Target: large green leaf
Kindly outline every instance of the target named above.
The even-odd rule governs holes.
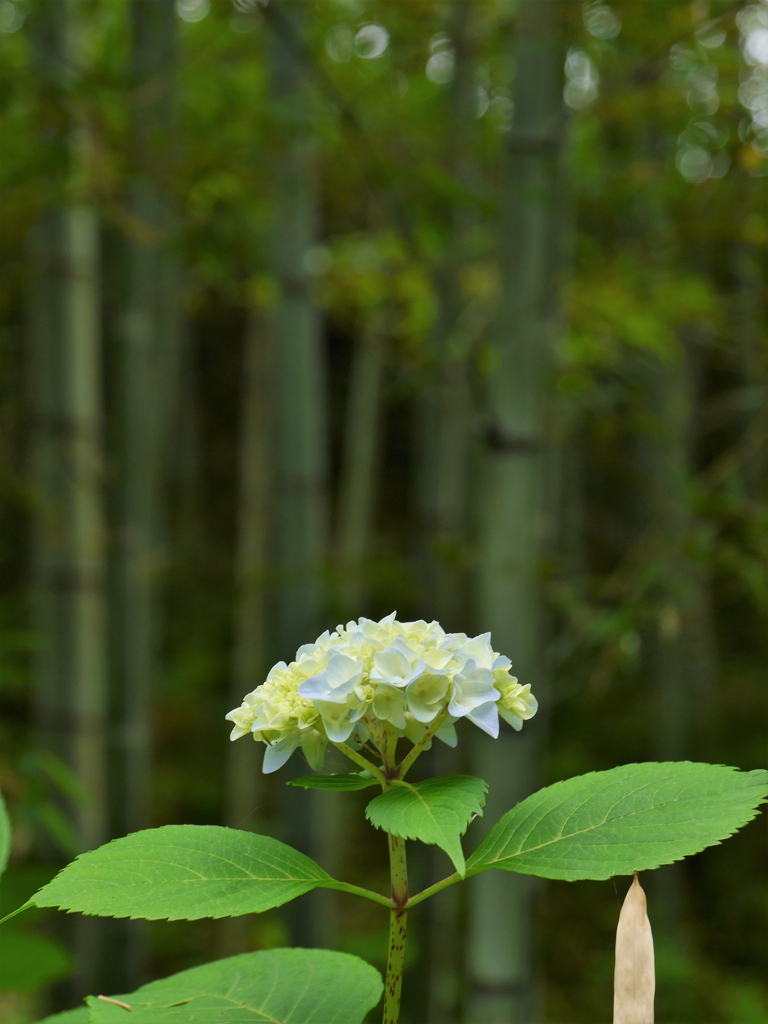
[[[60,1012],[47,1017],[38,1024],[91,1024],[91,1018],[87,1006],[83,1006],[71,1010]]]
[[[298,949],[273,949],[231,957],[188,970],[144,986],[131,994],[115,997],[131,1007],[130,1016],[124,1008],[95,997],[88,998],[92,1024],[193,1024],[211,1024],[215,1022],[268,1022],[278,1024],[359,1024],[366,1014],[380,999],[383,987],[379,973],[367,963],[349,954],[320,950]]]
[[[10,851],[11,841],[11,827],[9,819],[2,794],[0,792],[0,874],[2,874],[7,864]]]
[[[72,965],[71,957],[61,944],[47,937],[21,931],[4,925],[0,930],[0,992],[17,992],[30,991],[65,976],[70,972]]]
[[[377,780],[367,773],[354,773],[308,776],[302,776],[288,782],[288,785],[309,789],[314,789],[330,791],[348,791],[361,790],[377,784]]]
[[[482,813],[487,786],[484,780],[470,776],[454,775],[432,779],[414,784],[401,781],[391,789],[374,798],[367,806],[366,815],[373,825],[399,836],[437,845],[445,851],[453,862],[459,874],[464,876],[465,862],[460,839],[474,816]]]
[[[332,879],[314,861],[273,838],[216,826],[168,826],[131,834],[78,857],[32,897],[27,905],[49,906],[92,915],[169,920],[235,916],[274,908]]]
[[[466,866],[470,875],[493,867],[560,880],[599,879],[658,867],[695,853],[726,838],[756,815],[756,809],[768,796],[768,771],[743,773],[731,767],[685,762],[632,764],[563,781],[546,788],[525,799],[498,821]]]

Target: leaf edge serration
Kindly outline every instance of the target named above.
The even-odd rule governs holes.
[[[741,770],[733,766],[701,762],[681,761],[677,762],[634,762],[611,769],[591,772],[559,781],[533,794],[508,811],[494,824],[486,837],[467,862],[467,878],[487,870],[506,870],[560,881],[606,880],[613,877],[632,874],[636,870],[652,870],[665,865],[679,862],[689,856],[693,856],[712,846],[720,845],[760,814],[761,805],[768,803],[768,769]],[[483,852],[500,840],[504,829],[504,824],[520,806],[543,796],[546,792],[575,785],[579,781],[584,781],[634,768],[649,767],[687,768],[724,770],[731,774],[722,778],[740,776],[744,779],[755,776],[755,787],[764,791],[755,803],[745,806],[735,824],[726,826],[723,834],[711,839],[702,836],[702,844],[689,845],[684,852],[653,859],[633,867],[623,866],[612,870],[607,865],[604,869],[592,868],[587,874],[560,873],[545,864],[532,871],[530,864],[526,866],[525,857],[533,851],[526,851],[498,858],[493,862],[482,863]]]

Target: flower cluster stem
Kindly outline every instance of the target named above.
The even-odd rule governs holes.
[[[351,760],[359,766],[370,773],[382,786],[386,786],[386,779],[383,772],[362,755],[358,753],[346,743],[336,742],[334,745]]]
[[[399,768],[398,777],[403,778],[420,754],[424,751],[448,716],[448,707],[446,706],[435,718],[419,741],[414,745],[409,753],[400,764]]]
[[[405,840],[401,837],[388,834],[392,888],[392,906],[390,912],[389,943],[388,958],[384,997],[383,1024],[398,1024],[400,1013],[401,991],[404,966],[407,925],[407,912],[408,888]]]

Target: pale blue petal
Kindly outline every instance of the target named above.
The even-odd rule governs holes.
[[[299,738],[297,734],[293,734],[267,746],[265,751],[262,768],[262,773],[267,774],[271,773],[282,767],[288,760],[298,745]]]
[[[493,738],[497,738],[499,733],[499,722],[498,709],[495,702],[489,702],[479,706],[467,714],[467,718]]]
[[[346,703],[346,694],[331,688],[326,679],[324,673],[321,673],[300,684],[298,691],[299,695],[309,700],[322,700],[341,703]]]

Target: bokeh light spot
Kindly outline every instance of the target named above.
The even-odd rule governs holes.
[[[389,44],[389,34],[385,28],[379,24],[371,23],[360,28],[355,36],[355,51],[358,56],[364,59],[375,59],[383,55]]]
[[[346,63],[350,61],[355,51],[355,38],[352,31],[348,26],[339,24],[326,31],[325,44],[326,51],[331,60],[338,63]]]
[[[202,20],[206,17],[210,10],[210,0],[176,0],[176,10],[179,17],[183,20],[189,23],[194,23]]]
[[[593,37],[604,40],[616,38],[621,32],[621,20],[611,7],[601,2],[593,2],[583,5],[583,18],[586,29]]]
[[[447,84],[452,80],[454,72],[454,53],[450,50],[441,50],[430,57],[426,66],[426,74],[429,79],[436,84],[441,85]]]
[[[7,34],[13,33],[19,30],[23,25],[25,18],[25,13],[10,0],[0,0],[0,32]]]

